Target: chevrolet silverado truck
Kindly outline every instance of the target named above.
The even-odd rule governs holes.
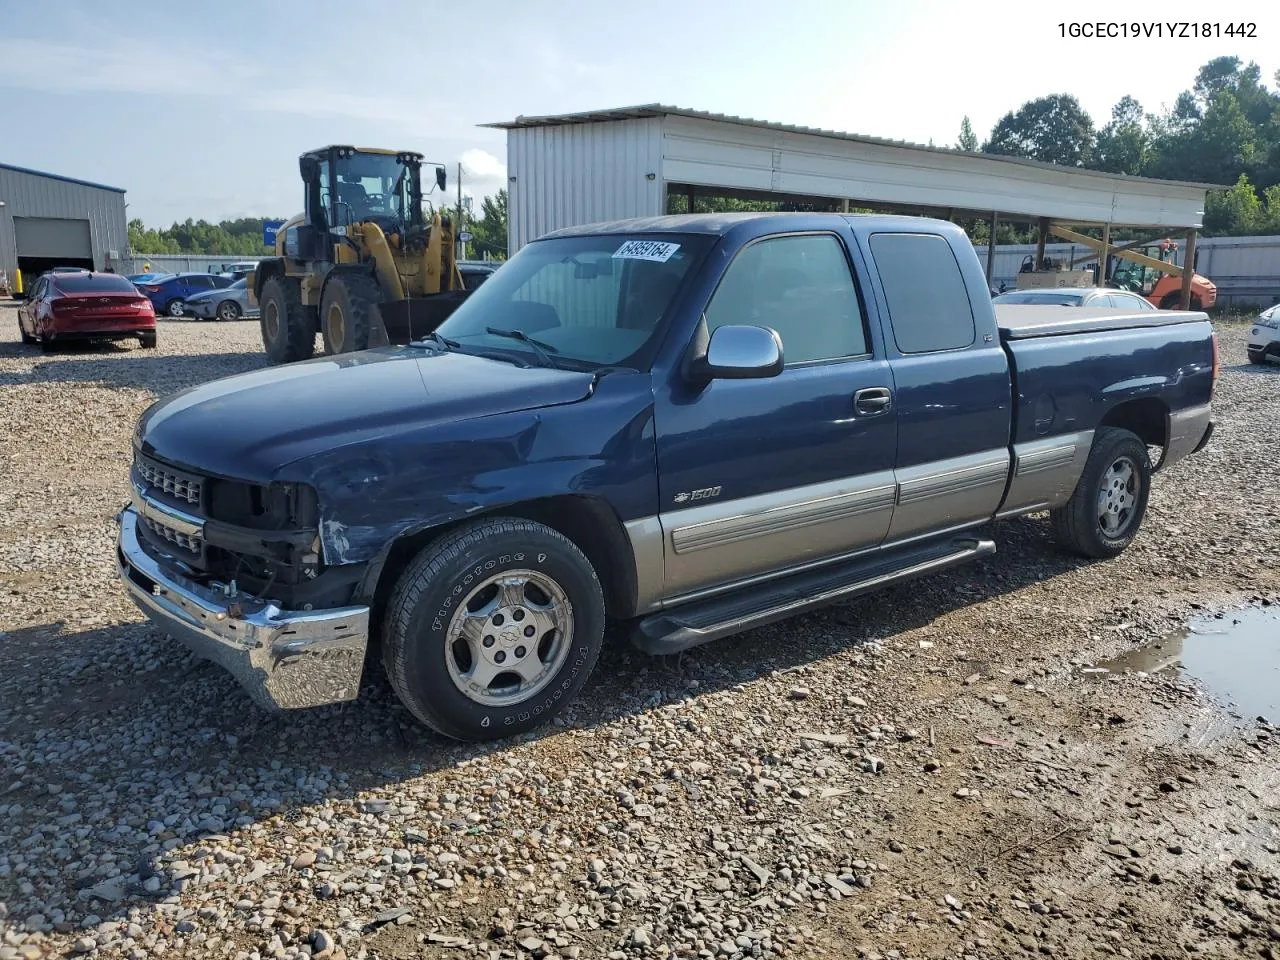
[[[156,402],[137,422],[130,503],[119,515],[118,573],[133,599],[160,628],[230,671],[263,706],[295,709],[355,699],[365,670],[380,658],[396,694],[417,718],[451,738],[488,740],[547,722],[578,694],[595,665],[609,623],[648,652],[669,653],[993,553],[985,527],[995,519],[1048,510],[1052,532],[1066,549],[1093,559],[1117,556],[1140,531],[1154,473],[1201,449],[1212,433],[1210,404],[1218,369],[1217,343],[1205,313],[1025,306],[994,309],[972,244],[952,223],[909,217],[784,214],[659,217],[560,230],[527,245],[425,339],[218,379]]]

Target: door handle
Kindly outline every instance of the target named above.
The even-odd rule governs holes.
[[[854,396],[854,407],[856,413],[869,416],[881,414],[889,410],[892,404],[892,394],[888,388],[877,387],[858,390]]]

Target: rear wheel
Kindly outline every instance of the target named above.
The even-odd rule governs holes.
[[[310,313],[301,301],[300,283],[279,276],[270,278],[264,285],[260,299],[260,325],[266,354],[273,363],[285,363],[308,359],[314,354],[315,340],[314,323]]]
[[[216,313],[219,320],[226,321],[235,321],[239,319],[242,312],[238,303],[234,300],[224,300],[218,305]]]
[[[157,345],[157,333],[154,331],[139,334],[139,342],[141,347],[145,349],[155,349]]]
[[[380,289],[372,278],[355,274],[333,276],[326,284],[320,307],[321,324],[325,353],[330,354],[348,353],[365,349],[369,346],[371,328],[382,325],[379,311]]]
[[[391,685],[413,715],[443,735],[465,740],[485,740],[513,736],[549,721],[574,699],[594,667],[602,645],[606,611],[600,581],[588,560],[567,537],[541,524],[518,518],[493,518],[462,527],[425,548],[404,571],[394,587],[384,621],[383,660]]]
[[[1152,468],[1146,446],[1140,438],[1128,430],[1106,427],[1097,431],[1085,469],[1071,498],[1065,506],[1050,513],[1054,535],[1060,544],[1075,553],[1094,558],[1106,558],[1118,555],[1133,541],[1144,518],[1149,496]]]

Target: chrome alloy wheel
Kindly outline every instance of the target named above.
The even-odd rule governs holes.
[[[445,660],[450,677],[459,690],[472,701],[487,706],[513,706],[534,697],[553,680],[569,655],[574,630],[572,606],[560,585],[542,572],[520,569],[499,573],[481,582],[467,596],[451,618],[446,636]]]
[[[1134,519],[1142,481],[1136,465],[1125,455],[1114,461],[1103,474],[1098,490],[1097,503],[1098,520],[1103,534],[1109,538],[1116,539],[1124,535]]]

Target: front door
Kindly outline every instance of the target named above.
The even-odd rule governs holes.
[[[820,232],[764,238],[743,248],[727,267],[704,312],[709,334],[724,324],[748,324],[774,328],[781,338],[786,366],[778,377],[754,380],[717,380],[698,388],[679,382],[658,389],[655,410],[667,598],[729,584],[784,567],[794,567],[877,546],[890,528],[895,492],[896,415],[889,366],[868,326],[844,237]]]

